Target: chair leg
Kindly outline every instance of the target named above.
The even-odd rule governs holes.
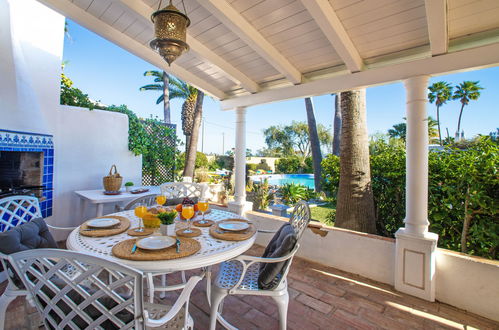
[[[289,295],[287,291],[284,295],[280,296],[276,296],[272,297],[276,303],[278,307],[279,317],[280,328],[281,330],[285,330],[287,326],[287,315],[289,299]]]
[[[5,317],[7,309],[10,303],[14,300],[15,300],[18,295],[15,295],[9,294],[9,291],[5,291],[0,297],[0,330],[4,330],[5,324],[6,317]]]
[[[212,290],[211,294],[210,321],[210,330],[215,330],[216,328],[217,319],[217,315],[219,311],[219,306],[227,294],[225,291],[221,291],[214,289],[216,290]]]

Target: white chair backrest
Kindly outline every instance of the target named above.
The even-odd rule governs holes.
[[[36,218],[42,217],[42,215],[38,200],[36,197],[28,196],[13,196],[0,199],[0,232],[4,232],[29,221]]]
[[[187,197],[191,198],[196,197],[201,198],[205,198],[205,194],[207,189],[208,188],[206,184],[193,183],[181,182],[172,182],[170,183],[165,183],[160,186],[161,192],[163,194],[169,199],[178,198],[183,198]]]
[[[131,210],[135,208],[138,204],[142,204],[146,206],[152,206],[156,205],[156,194],[150,194],[145,196],[139,197],[129,202],[124,208],[124,210]]]
[[[303,234],[309,223],[311,219],[311,214],[310,209],[308,205],[305,201],[298,201],[293,210],[291,216],[289,223],[293,226],[297,235],[297,239],[299,240]]]
[[[33,298],[36,306],[44,321],[47,329],[145,329],[143,297],[143,274],[137,270],[106,260],[92,256],[66,250],[50,249],[36,249],[16,253],[8,256]],[[69,276],[67,269],[73,269]]]

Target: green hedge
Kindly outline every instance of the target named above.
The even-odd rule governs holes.
[[[497,171],[498,167],[499,151],[498,144],[484,136],[469,144],[466,150],[447,148],[441,152],[429,152],[429,198],[428,202],[430,230],[439,235],[439,247],[459,251],[464,250],[468,253],[493,259],[498,259],[499,239],[499,180]],[[377,219],[377,226],[379,235],[393,236],[397,229],[403,226],[405,214],[405,148],[401,145],[390,145],[382,141],[377,141],[371,145],[371,172]],[[323,187],[328,194],[335,199],[339,182],[339,157],[330,155],[323,160]],[[466,215],[471,219],[466,245],[463,249],[461,242],[464,220]]]

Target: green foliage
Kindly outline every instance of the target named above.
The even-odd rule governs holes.
[[[499,207],[499,181],[498,174],[499,146],[488,137],[481,137],[472,143],[467,143],[467,150],[447,148],[442,152],[429,152],[429,198],[428,202],[430,230],[439,235],[439,247],[460,251],[464,219],[467,215],[472,218],[466,245],[468,253],[498,260],[499,240],[499,217],[497,216]],[[403,220],[405,216],[405,148],[399,144],[389,144],[382,140],[378,140],[371,145],[371,164],[372,186],[376,209],[378,233],[388,236],[393,236],[397,229],[403,226]],[[339,160],[333,156],[328,156],[323,162],[324,189],[335,196],[339,182]]]
[[[105,109],[105,107],[100,106],[95,102],[91,101],[87,94],[85,94],[79,89],[73,86],[73,81],[69,78],[63,73],[61,73],[61,81],[60,100],[60,104],[65,105],[76,106],[86,108],[92,110],[96,108],[99,109]]]
[[[302,173],[313,173],[312,161],[312,157],[308,157],[304,159],[302,157],[294,156],[290,156],[285,158],[280,158],[276,163],[276,172],[279,173],[291,174]]]
[[[269,184],[267,178],[261,183],[254,183],[252,187],[252,191],[254,195],[253,202],[254,203],[253,208],[256,210],[260,209],[263,210],[267,209],[271,200],[274,198],[274,194],[270,189]]]
[[[307,200],[308,194],[308,187],[299,184],[291,183],[287,183],[279,188],[279,190],[282,196],[283,201],[288,205],[292,205],[296,204],[300,200]]]
[[[326,216],[324,223],[331,226],[334,225],[335,220],[336,216],[336,209],[332,209]]]
[[[261,170],[266,171],[266,172],[271,170],[270,166],[268,165],[264,159],[263,158],[259,164],[256,164],[256,169],[260,169]]]
[[[208,168],[209,164],[207,156],[203,153],[198,151],[196,152],[195,169],[204,168]],[[178,168],[184,168],[185,162],[185,153],[181,153],[179,156],[179,164]]]
[[[177,211],[173,210],[174,211],[162,212],[158,213],[158,215],[157,215],[162,225],[169,225],[173,224],[175,219],[177,216]]]
[[[333,201],[336,201],[337,191],[339,186],[340,168],[340,164],[339,157],[330,153],[328,156],[323,159],[321,164],[322,170],[322,186],[324,191],[327,195],[331,197]]]
[[[125,186],[128,187],[134,186],[134,183],[132,182],[127,182],[126,181]]]

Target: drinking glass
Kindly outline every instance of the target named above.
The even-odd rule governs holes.
[[[199,200],[198,205],[197,203],[199,211],[203,212],[202,213],[202,220],[199,221],[200,224],[204,224],[208,221],[205,221],[205,213],[208,209],[209,206],[207,201],[205,200]]]
[[[161,206],[165,204],[166,202],[166,196],[164,195],[157,195],[156,197],[156,201],[159,206]]]
[[[143,222],[142,218],[147,214],[147,207],[143,204],[138,204],[134,209],[135,216],[136,215],[139,219],[139,227],[135,229],[135,232],[143,232],[144,230],[143,226]]]
[[[182,208],[182,216],[187,220],[188,224],[188,228],[183,231],[185,233],[193,233],[193,231],[191,229],[191,219],[194,215],[194,209],[193,205],[183,205]]]

